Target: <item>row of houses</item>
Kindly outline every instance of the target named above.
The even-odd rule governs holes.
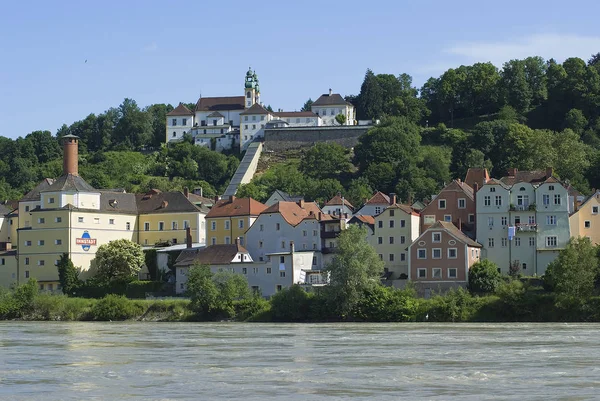
[[[247,276],[249,285],[266,296],[292,284],[321,285],[327,282],[322,270],[335,254],[339,233],[352,223],[367,228],[367,240],[386,264],[383,279],[392,285],[401,286],[409,279],[425,292],[467,284],[470,266],[482,259],[489,259],[497,264],[501,273],[508,274],[511,269],[516,269],[527,275],[543,275],[548,265],[566,245],[572,236],[587,236],[595,243],[600,243],[600,235],[594,232],[600,199],[600,192],[586,198],[558,179],[551,169],[536,171],[519,171],[513,168],[503,177],[494,180],[485,169],[470,169],[464,181],[455,179],[425,204],[418,202],[407,204],[398,202],[396,195],[377,192],[360,207],[356,208],[340,195],[334,197],[321,207],[277,190],[264,205],[252,199],[229,198],[218,201],[206,217],[206,238],[208,246],[204,248],[185,250],[177,262],[177,290],[185,293],[187,270],[195,263],[208,263],[215,272],[224,268]],[[218,262],[213,256],[219,255]]]

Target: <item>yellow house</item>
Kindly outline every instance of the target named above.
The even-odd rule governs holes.
[[[17,250],[0,250],[0,285],[7,287],[17,283]]]
[[[581,204],[569,218],[570,230],[571,237],[588,237],[594,245],[600,244],[600,191],[597,191]]]
[[[215,245],[230,244],[234,243],[236,238],[240,237],[240,244],[245,246],[245,235],[247,230],[254,222],[260,213],[268,208],[267,206],[251,198],[238,198],[232,196],[226,199],[217,202],[206,216],[206,241],[207,245]]]

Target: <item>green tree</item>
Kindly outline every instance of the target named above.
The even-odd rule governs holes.
[[[213,274],[212,274],[208,265],[195,265],[189,269],[187,284],[187,295],[190,296],[192,309],[201,316],[208,317],[212,315],[216,309],[218,304],[219,291],[212,279]]]
[[[96,253],[95,262],[99,277],[107,281],[115,279],[129,279],[138,273],[144,263],[144,257],[142,249],[140,245],[127,239],[117,239],[110,242],[99,247]]]
[[[63,253],[60,258],[57,265],[59,280],[62,288],[62,292],[67,295],[73,295],[81,284],[79,277],[79,271],[75,267],[67,253]]]
[[[339,317],[343,319],[348,318],[351,311],[361,300],[366,290],[370,287],[380,285],[380,277],[383,271],[384,262],[380,260],[374,249],[366,240],[367,234],[366,229],[355,226],[350,226],[340,234],[338,241],[338,251],[330,264],[325,267],[325,271],[329,274],[330,284],[328,290],[331,297],[332,305]]]
[[[270,300],[272,317],[274,321],[295,322],[301,322],[309,320],[311,295],[306,292],[301,286],[295,284],[290,287],[285,288],[273,295]]]
[[[473,293],[494,293],[502,281],[500,273],[498,271],[498,266],[487,258],[474,263],[469,270],[469,290]]]
[[[310,97],[304,104],[302,108],[301,107],[301,111],[305,112],[309,112],[312,111],[312,104],[314,103],[312,99]]]
[[[581,135],[588,124],[588,122],[582,111],[577,109],[571,109],[566,113],[564,121],[564,128],[568,128],[571,129],[578,134]]]
[[[565,249],[561,250],[557,258],[548,265],[544,277],[544,282],[558,294],[565,297],[575,299],[584,299],[592,295],[599,270],[598,261],[597,250],[592,244],[589,238],[583,237],[571,238]]]
[[[340,113],[341,114],[336,115],[335,118],[336,122],[340,125],[344,125],[346,122],[346,117],[345,115]]]
[[[300,162],[299,170],[303,173],[313,178],[320,179],[337,177],[349,171],[350,165],[346,151],[342,146],[332,142],[319,142],[304,153]]]
[[[380,118],[383,113],[383,91],[374,73],[369,68],[366,72],[364,80],[361,86],[361,89],[357,99],[357,115],[358,119],[371,119]]]
[[[251,298],[251,294],[246,277],[242,275],[224,271],[219,271],[212,276],[212,279],[218,291],[217,302],[221,313],[228,317],[235,317],[234,301],[239,301],[246,300]]]

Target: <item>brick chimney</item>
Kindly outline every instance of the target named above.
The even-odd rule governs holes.
[[[240,237],[236,237],[235,242],[236,247],[239,247],[240,245]]]
[[[183,192],[186,198],[189,198],[189,189],[188,187],[184,187],[184,188]]]
[[[234,195],[230,195],[229,197],[229,201],[231,202],[235,201],[236,197]]]
[[[68,135],[63,136],[63,175],[71,174],[78,176],[78,137],[74,135]]]
[[[191,247],[192,249],[192,242],[191,229],[190,227],[186,227],[186,248],[190,249]]]
[[[302,199],[300,199],[297,203],[300,208],[304,209],[305,205],[305,201]]]
[[[397,198],[396,193],[390,193],[389,195],[390,201],[390,205],[392,205],[396,204],[397,200]]]
[[[552,177],[553,175],[553,167],[547,167],[546,170],[546,179]]]
[[[476,181],[473,185],[473,190],[474,194],[478,192],[479,188],[479,185]]]

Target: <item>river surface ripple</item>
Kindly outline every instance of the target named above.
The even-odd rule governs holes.
[[[354,399],[395,400],[399,399],[484,400],[600,400],[600,324],[245,324],[235,323],[102,323],[0,322],[0,400],[328,400]]]

